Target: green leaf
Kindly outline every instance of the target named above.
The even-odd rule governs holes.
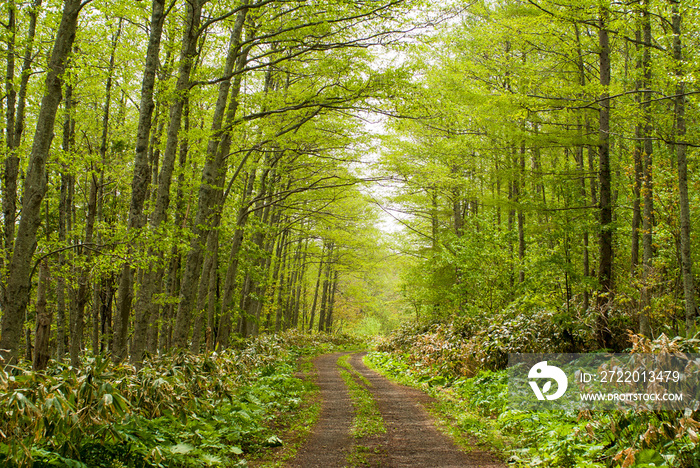
[[[194,450],[194,446],[184,443],[180,443],[175,445],[174,445],[169,448],[170,452],[178,454],[187,454]]]
[[[204,453],[200,455],[200,459],[205,462],[208,466],[218,465],[222,465],[224,463],[222,459],[214,455]]]

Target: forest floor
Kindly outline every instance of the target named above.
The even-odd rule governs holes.
[[[506,467],[495,455],[472,447],[459,447],[447,436],[438,430],[427,410],[433,402],[431,398],[418,390],[393,383],[369,368],[362,361],[363,353],[333,353],[316,358],[317,383],[320,389],[321,409],[319,419],[305,444],[301,446],[295,458],[287,464],[287,468],[384,467],[425,467],[436,468],[459,467]]]

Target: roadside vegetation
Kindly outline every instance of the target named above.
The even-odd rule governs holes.
[[[373,368],[401,383],[422,389],[437,399],[433,412],[455,438],[495,449],[515,467],[571,467],[695,467],[700,466],[699,424],[696,412],[650,412],[634,413],[594,411],[565,412],[561,411],[526,412],[508,406],[508,383],[507,372],[500,360],[478,359],[494,353],[495,349],[482,349],[482,354],[473,352],[474,341],[464,340],[464,331],[453,326],[436,325],[405,327],[378,343],[376,352],[369,353],[364,360]],[[662,337],[652,341],[632,335],[634,345],[627,352],[698,352],[698,340]],[[491,335],[493,347],[505,346],[504,342]]]
[[[199,355],[184,353],[147,359],[139,369],[125,364],[116,366],[99,356],[88,359],[81,369],[72,368],[64,363],[52,362],[47,372],[32,372],[23,363],[0,372],[0,406],[5,410],[0,425],[0,465],[7,467],[43,467],[56,466],[78,468],[247,466],[247,460],[272,447],[281,445],[281,435],[303,409],[302,402],[313,398],[314,386],[296,376],[300,358],[316,355],[355,342],[347,337],[322,334],[312,335],[291,332],[278,335],[264,335],[240,343],[239,347],[224,352]],[[304,411],[305,417],[315,413]]]

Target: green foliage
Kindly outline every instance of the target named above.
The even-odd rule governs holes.
[[[387,337],[377,341],[377,350],[406,353],[407,359],[422,366],[437,366],[441,371],[457,375],[472,376],[480,369],[505,369],[509,353],[558,352],[583,352],[593,344],[588,322],[583,319],[577,321],[569,319],[567,315],[537,308],[524,312],[512,308],[502,314],[490,317],[479,315],[464,317],[449,323],[436,323],[428,325],[417,323],[407,323]]]
[[[394,379],[426,390],[438,399],[441,413],[460,429],[504,451],[512,466],[525,467],[536,466],[558,468],[610,467],[616,468],[664,466],[686,468],[697,467],[700,454],[700,415],[696,412],[602,412],[582,411],[575,413],[558,411],[524,412],[508,406],[507,372],[503,370],[496,371],[480,370],[471,377],[464,377],[445,366],[437,359],[416,361],[414,356],[425,353],[421,336],[434,340],[431,330],[424,328],[422,332],[415,329],[412,338],[406,328],[401,336],[402,350],[369,353],[367,359],[373,366]],[[629,338],[633,345],[631,352],[697,352],[698,340],[679,338],[669,339],[663,336],[653,341],[634,335]],[[393,347],[399,347],[397,338]]]
[[[81,370],[55,363],[46,373],[35,373],[16,366],[0,372],[0,406],[4,415],[0,421],[0,459],[4,466],[28,466],[114,467],[235,466],[245,462],[243,456],[280,443],[271,426],[277,415],[297,410],[308,387],[295,376],[298,356],[331,349],[334,345],[348,343],[348,337],[326,335],[307,335],[291,332],[280,336],[265,335],[241,344],[239,349],[201,356],[184,353],[146,360],[140,370],[128,365],[115,366],[100,356],[88,359]]]

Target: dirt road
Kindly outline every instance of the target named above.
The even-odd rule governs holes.
[[[487,452],[476,450],[461,450],[446,436],[437,430],[424,407],[431,399],[420,391],[395,384],[368,368],[362,361],[363,353],[355,353],[346,357],[342,352],[318,357],[315,362],[322,401],[321,415],[309,439],[296,456],[287,466],[291,468],[391,467],[441,468],[462,467],[480,467],[505,468],[504,464]],[[385,430],[378,430],[368,434],[356,428],[370,424],[363,420],[363,414],[372,407],[378,408],[378,423]],[[358,398],[358,394],[368,395],[363,404]],[[354,390],[349,393],[348,383]]]

